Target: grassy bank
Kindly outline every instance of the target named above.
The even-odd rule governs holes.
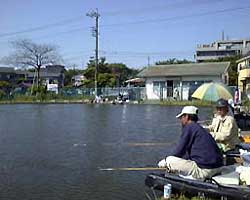
[[[88,96],[73,96],[75,97],[56,95],[43,95],[33,96],[19,95],[11,98],[4,98],[0,100],[0,104],[49,104],[71,103],[87,103],[92,101],[94,99]]]
[[[62,97],[50,98],[48,97],[42,98],[34,96],[19,96],[14,98],[8,99],[2,99],[0,100],[0,104],[61,104],[66,103],[64,104],[73,103],[89,103],[93,102],[93,97],[85,97],[81,96],[75,97]],[[202,101],[160,101],[154,100],[152,101],[149,100],[145,101],[130,101],[131,104],[137,103],[138,104],[150,104],[154,105],[173,106],[181,106],[192,105],[202,107],[210,107],[214,105],[214,103]],[[104,103],[111,103],[111,99],[109,101]]]
[[[20,103],[27,104],[40,104],[38,103],[45,104],[43,103],[50,104],[73,103],[89,103],[93,102],[94,98],[93,96],[85,96],[81,95],[69,96],[50,94],[41,94],[39,95],[18,95],[6,98],[4,98],[0,99],[0,104],[22,104]],[[130,103],[147,104],[153,104],[167,106],[184,106],[188,105],[203,106],[208,106],[210,107],[214,105],[212,102],[200,101],[180,101],[166,100],[162,101],[156,100],[147,100],[143,101],[130,101]],[[114,97],[110,97],[109,96],[108,101],[103,102],[106,103],[110,103],[116,98]]]
[[[163,100],[165,101],[153,100],[149,100],[141,102],[144,104],[155,104],[169,106],[184,106],[189,105],[200,106],[198,107],[203,106],[210,107],[215,105],[215,103],[214,102],[202,101],[197,101],[199,100],[193,101],[169,101]]]

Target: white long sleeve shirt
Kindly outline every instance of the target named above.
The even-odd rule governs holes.
[[[238,127],[235,120],[232,116],[226,115],[225,117],[217,116],[214,118],[213,119],[212,124],[208,127],[210,132],[217,143],[221,143],[225,147],[223,151],[227,151],[231,149],[234,149],[236,144],[239,144],[240,142],[238,134]]]

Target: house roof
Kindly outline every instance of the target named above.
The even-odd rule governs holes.
[[[230,62],[210,62],[208,63],[199,63],[181,64],[161,65],[152,66],[145,69],[138,74],[139,77],[157,77],[176,76],[180,76],[201,75],[201,76],[208,75],[219,75],[227,72]]]
[[[15,73],[15,72],[14,68],[10,67],[0,67],[0,73]]]
[[[46,70],[47,72],[56,73],[61,73],[65,71],[65,67],[62,65],[47,65],[46,68],[41,68],[41,70]]]
[[[60,73],[56,73],[46,72],[42,71],[41,73],[40,71],[40,76],[41,78],[48,77],[60,77],[61,74]],[[35,76],[35,72],[28,72],[27,75],[29,78],[34,77]]]
[[[28,71],[17,69],[19,70],[15,70],[15,73],[18,74],[24,74],[22,75],[28,74]]]
[[[125,83],[138,83],[145,82],[145,80],[141,78],[134,78],[132,79],[126,80]]]
[[[250,59],[250,55],[245,57],[244,57],[236,61],[236,63],[238,63],[244,61],[248,59]]]

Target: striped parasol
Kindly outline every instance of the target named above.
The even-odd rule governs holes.
[[[221,98],[228,100],[229,99],[233,99],[232,95],[229,91],[228,87],[222,83],[216,83],[213,82],[209,83],[205,83],[198,87],[192,95],[192,97],[198,99],[208,101],[212,101],[214,102]]]

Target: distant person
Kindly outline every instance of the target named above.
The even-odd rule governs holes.
[[[221,171],[220,167],[223,165],[223,158],[221,152],[211,134],[197,123],[198,119],[198,108],[194,106],[185,106],[182,110],[182,112],[175,117],[181,120],[182,128],[182,133],[179,142],[172,155],[165,158],[158,163],[158,167],[167,167],[168,171],[172,172],[176,172],[183,175],[188,176],[190,175],[194,178],[202,179],[209,178]]]
[[[239,100],[239,91],[240,90],[236,89],[234,95],[234,104],[236,105],[240,103]]]
[[[240,142],[238,134],[238,127],[234,118],[234,117],[230,116],[229,113],[229,105],[227,100],[223,99],[219,99],[216,103],[216,109],[217,111],[215,116],[212,121],[212,124],[208,126],[208,129],[222,151],[224,152],[235,149],[236,144],[239,144]]]
[[[179,92],[178,88],[175,88],[173,94],[174,101],[175,100],[179,100]]]
[[[97,96],[97,94],[95,98],[95,103],[101,103],[102,99],[101,96]]]
[[[229,111],[228,112],[230,116],[234,117],[234,106],[235,108],[233,99],[229,99],[228,102]]]

